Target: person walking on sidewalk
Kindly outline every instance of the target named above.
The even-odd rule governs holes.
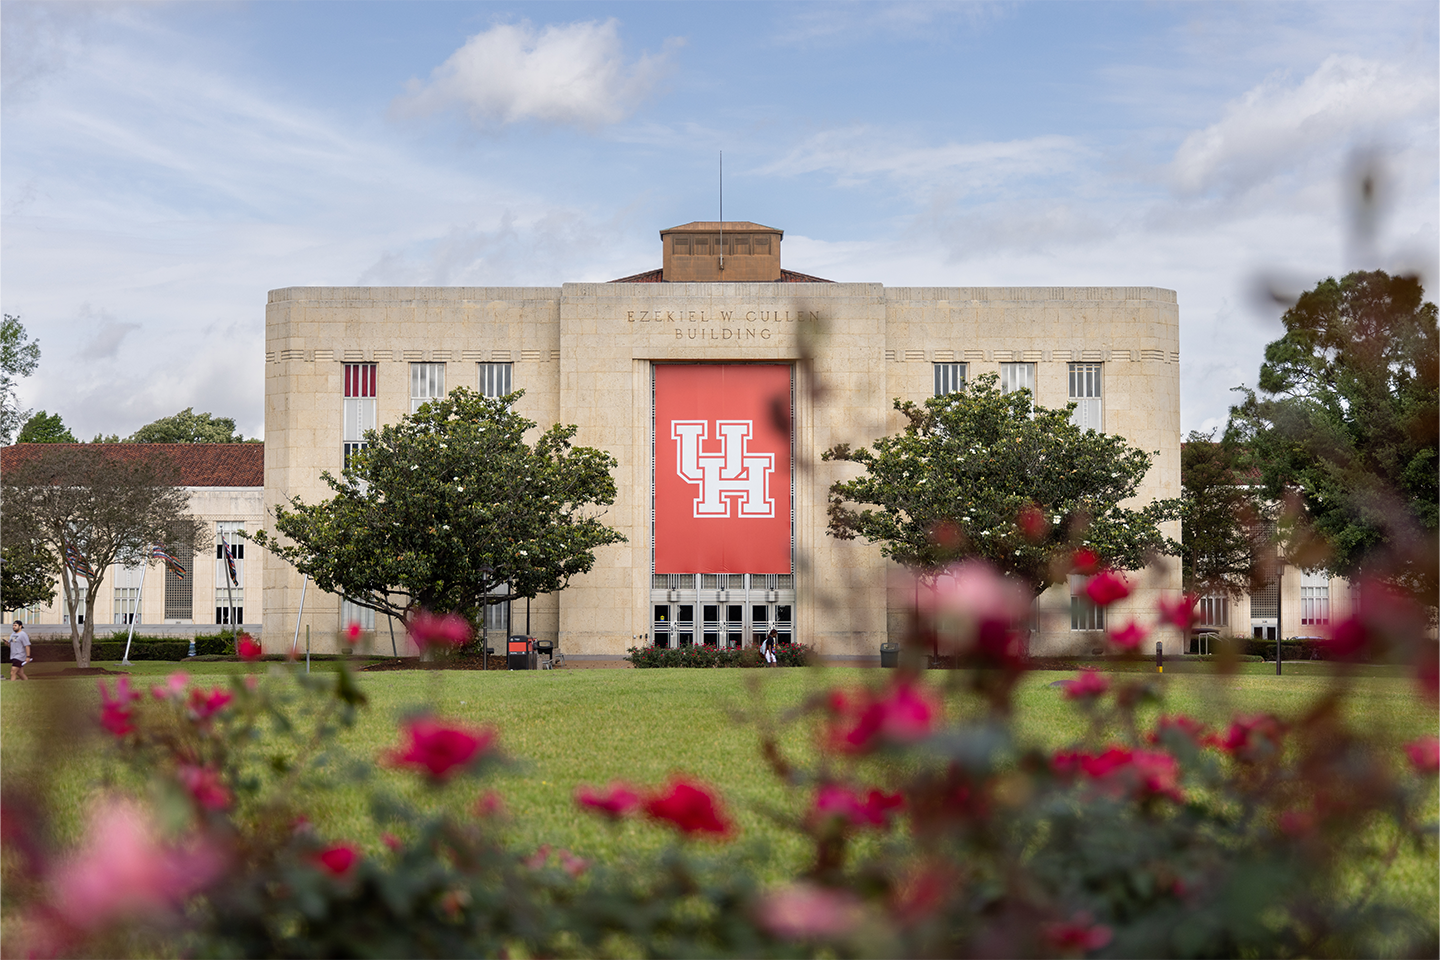
[[[22,621],[16,620],[12,626],[12,635],[10,639],[11,657],[11,681],[18,679],[25,680],[29,679],[25,672],[25,667],[31,658],[31,641],[24,629]]]
[[[765,660],[767,664],[772,666],[777,663],[777,659],[775,649],[778,635],[776,629],[772,628],[765,638],[763,645],[763,651]]]

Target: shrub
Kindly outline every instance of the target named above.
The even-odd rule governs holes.
[[[189,638],[157,637],[137,634],[130,643],[130,660],[135,661],[180,661],[188,658],[190,643]],[[65,662],[74,660],[74,652],[70,641],[46,640],[32,643],[32,657],[38,662]],[[234,643],[231,633],[196,635],[195,640],[197,655],[218,656],[234,656]],[[119,661],[124,657],[127,640],[122,636],[93,641],[91,661]],[[8,660],[8,645],[5,654]]]
[[[680,668],[761,667],[766,665],[761,651],[753,647],[737,649],[721,649],[706,645],[691,645],[671,648],[650,646],[630,649],[626,659],[637,668],[676,667]],[[787,644],[776,647],[777,666],[803,666],[813,661],[813,650],[802,644]]]

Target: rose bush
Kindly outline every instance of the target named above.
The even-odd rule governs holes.
[[[952,654],[963,669],[874,673],[875,683],[816,691],[797,711],[757,722],[760,755],[791,792],[788,808],[768,811],[777,829],[797,832],[814,852],[803,871],[767,888],[763,847],[741,834],[722,791],[685,773],[657,785],[620,782],[577,789],[575,807],[627,831],[644,822],[673,836],[662,854],[601,860],[547,845],[524,851],[506,842],[504,800],[475,785],[506,760],[500,732],[421,713],[405,718],[379,756],[347,756],[342,736],[366,701],[345,661],[333,675],[307,675],[293,665],[207,689],[178,672],[143,696],[123,677],[105,685],[96,722],[125,772],[95,805],[83,841],[72,850],[50,845],[52,799],[4,783],[5,955],[398,956],[550,955],[937,956],[1276,956],[1435,955],[1437,918],[1386,900],[1379,879],[1402,845],[1436,856],[1433,811],[1440,742],[1429,736],[1400,745],[1344,720],[1352,667],[1341,659],[1334,683],[1298,714],[1239,714],[1214,727],[1164,709],[1165,688],[1155,675],[1076,673],[1054,693],[1081,721],[1078,739],[1056,750],[1021,737],[1010,699],[1028,665],[1014,639],[1012,591],[993,570],[967,565],[921,606],[909,652]],[[1349,658],[1412,659],[1417,695],[1434,699],[1422,615],[1391,607],[1348,620],[1336,630]],[[305,815],[327,790],[362,781],[381,848],[368,851],[354,836],[323,836]],[[391,790],[371,776],[377,760],[413,780],[419,795]],[[1189,621],[1185,599],[1167,601],[1165,630]],[[817,759],[800,761],[789,725],[801,727]],[[1119,587],[1102,579],[1096,600],[1119,598]],[[430,802],[474,792],[467,804]]]

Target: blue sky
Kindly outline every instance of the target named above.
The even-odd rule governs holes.
[[[785,228],[785,265],[836,280],[933,285],[1154,285],[1178,290],[1182,325],[1182,419],[1186,431],[1222,424],[1234,385],[1254,382],[1265,343],[1279,334],[1278,310],[1256,292],[1266,284],[1297,291],[1356,267],[1419,271],[1430,290],[1438,279],[1440,197],[1440,30],[1435,3],[636,4],[302,3],[3,3],[3,139],[0,143],[0,300],[42,343],[40,372],[22,384],[23,405],[61,413],[77,434],[122,433],[187,406],[235,417],[247,436],[263,432],[263,327],[266,290],[298,284],[541,284],[610,279],[659,265],[658,229],[716,215],[716,153],[725,150],[725,214]],[[1381,171],[1380,214],[1371,230],[1357,229],[1348,196],[1359,168]]]

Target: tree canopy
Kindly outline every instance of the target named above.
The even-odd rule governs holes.
[[[78,442],[73,433],[64,424],[60,414],[48,414],[42,409],[29,418],[21,429],[16,442],[23,443],[74,443]]]
[[[1155,553],[1177,554],[1180,546],[1160,533],[1159,523],[1179,517],[1177,500],[1156,501],[1134,510],[1119,505],[1132,497],[1151,464],[1151,457],[1118,437],[1080,428],[1071,422],[1072,407],[1051,410],[1033,404],[1029,391],[1000,392],[995,375],[987,373],[954,394],[929,398],[922,404],[896,400],[895,407],[909,420],[902,433],[877,440],[872,449],[837,446],[822,458],[860,464],[863,475],[831,485],[829,534],[840,539],[862,538],[882,545],[882,554],[925,575],[960,557],[979,557],[1028,584],[1036,594],[1068,574],[1074,549],[1086,545],[1115,568],[1138,569]]]
[[[137,430],[123,442],[146,443],[232,443],[247,442],[241,434],[237,433],[235,419],[227,417],[214,417],[210,412],[195,414],[192,408],[188,407],[175,415],[161,418]]]
[[[514,411],[513,404],[524,391],[493,399],[461,387],[445,398],[425,404],[414,414],[365,434],[367,448],[355,454],[340,476],[321,474],[335,496],[312,506],[296,498],[275,508],[275,536],[260,530],[252,538],[311,578],[323,590],[341,594],[357,604],[407,621],[418,610],[461,611],[475,618],[483,605],[552,592],[593,567],[595,548],[626,541],[621,534],[602,523],[596,508],[614,503],[616,488],[611,472],[617,461],[604,451],[570,445],[577,427],[554,425],[529,446],[523,435],[537,425]]]
[[[0,496],[5,518],[5,543],[33,543],[44,547],[60,567],[77,665],[88,668],[93,637],[94,607],[110,565],[147,563],[155,545],[172,547],[184,541],[198,546],[204,536],[203,527],[188,511],[189,494],[180,486],[177,467],[164,455],[139,453],[128,455],[86,445],[34,445],[7,465]],[[83,629],[79,628],[77,616],[81,583],[86,587]]]
[[[1242,453],[1233,441],[1216,440],[1214,434],[1197,432],[1191,432],[1181,450],[1182,578],[1186,590],[1202,594],[1219,593],[1238,596],[1250,590],[1260,573],[1258,564],[1265,545],[1274,553],[1273,542],[1265,535],[1267,511],[1241,465]]]
[[[1437,308],[1424,300],[1419,280],[1376,271],[1352,273],[1340,280],[1327,279],[1302,296],[1282,317],[1286,334],[1267,346],[1256,391],[1241,388],[1245,399],[1231,410],[1230,435],[1245,448],[1266,495],[1276,502],[1293,502],[1294,523],[1282,524],[1282,539],[1296,562],[1348,577],[1375,576],[1411,591],[1432,607],[1436,604],[1437,475],[1440,428],[1440,361],[1437,357]],[[1323,548],[1297,557],[1300,546],[1318,541]]]
[[[59,571],[53,556],[41,543],[22,541],[0,545],[0,610],[16,611],[34,604],[48,604],[53,601],[56,590],[56,581]]]
[[[39,344],[28,337],[20,317],[3,313],[3,320],[0,324],[0,445],[8,445],[19,427],[29,417],[29,412],[19,409],[15,391],[19,380],[32,374],[38,365],[40,354]]]

